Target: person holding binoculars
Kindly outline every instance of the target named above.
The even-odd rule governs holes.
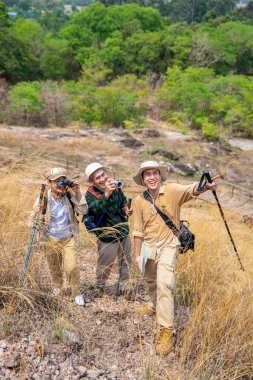
[[[80,274],[77,262],[77,258],[78,228],[78,222],[74,213],[83,214],[88,211],[85,197],[81,194],[79,185],[77,181],[67,180],[67,173],[65,169],[56,167],[51,169],[45,174],[48,182],[48,188],[43,202],[40,206],[38,198],[33,207],[33,216],[39,211],[42,215],[44,224],[43,233],[45,241],[46,256],[51,276],[54,284],[53,295],[57,296],[61,294],[63,283],[63,270],[64,270],[70,283],[72,295],[76,303],[81,306],[85,305],[84,297],[80,292]]]
[[[131,248],[131,242],[129,234],[129,228],[127,219],[133,211],[127,207],[127,200],[121,188],[123,184],[118,180],[109,178],[104,166],[97,162],[88,165],[85,170],[86,177],[92,186],[86,191],[86,199],[89,211],[89,215],[93,216],[97,222],[96,228],[93,232],[97,235],[98,256],[96,268],[96,287],[102,291],[105,291],[105,286],[110,274],[114,262],[117,257],[120,264],[119,273],[119,279],[125,283],[121,290],[126,290],[126,283],[130,275],[129,269],[132,263]]]

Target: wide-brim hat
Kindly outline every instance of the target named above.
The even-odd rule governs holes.
[[[90,164],[86,167],[85,171],[85,175],[87,180],[90,181],[92,180],[92,175],[97,171],[101,169],[104,169],[104,166],[101,164],[97,162],[95,162]]]
[[[155,161],[146,161],[142,163],[137,173],[133,178],[134,182],[139,185],[144,186],[143,180],[142,176],[144,171],[150,169],[157,169],[160,171],[161,177],[161,181],[164,182],[168,177],[168,167],[164,165],[162,165]]]
[[[67,170],[63,168],[59,167],[56,167],[52,168],[46,173],[46,177],[49,181],[59,179],[57,178],[63,177],[67,178]]]

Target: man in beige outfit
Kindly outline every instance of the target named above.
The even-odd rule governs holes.
[[[44,226],[43,231],[45,243],[46,256],[50,273],[54,284],[53,293],[56,296],[61,293],[63,282],[63,271],[65,272],[71,287],[72,295],[77,305],[84,306],[84,299],[82,294],[80,294],[80,275],[79,268],[77,264],[77,251],[76,244],[78,241],[78,222],[74,213],[84,214],[87,210],[87,205],[85,199],[81,194],[79,185],[77,181],[69,181],[69,186],[66,185],[67,173],[65,169],[61,168],[52,168],[45,174],[48,181],[48,188],[45,200],[44,205],[39,205],[39,199],[37,199],[33,208],[33,213],[41,212],[44,220]]]
[[[156,317],[159,330],[159,334],[158,343],[156,347],[157,353],[161,355],[166,355],[173,346],[174,299],[175,275],[175,269],[180,243],[178,239],[164,221],[158,213],[155,207],[156,206],[173,221],[173,222],[179,229],[180,213],[180,209],[183,204],[204,191],[216,189],[216,185],[215,181],[219,176],[212,178],[212,184],[207,184],[205,190],[201,191],[197,191],[197,182],[189,185],[171,184],[161,185],[161,183],[167,179],[167,167],[159,164],[154,161],[147,161],[142,163],[137,173],[133,178],[138,185],[145,186],[153,202],[153,204],[146,200],[143,195],[138,195],[133,202],[134,228],[133,227],[135,260],[135,265],[143,270],[145,279],[147,283],[150,297],[150,304],[144,306],[141,311],[148,312],[156,312]]]

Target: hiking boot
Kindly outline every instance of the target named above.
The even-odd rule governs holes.
[[[138,315],[153,315],[155,312],[155,308],[150,304],[139,304],[141,305],[136,305],[135,308],[135,313]]]
[[[82,294],[80,294],[76,296],[75,299],[76,304],[78,304],[80,306],[85,306],[85,302],[84,298]]]
[[[161,328],[159,332],[158,341],[157,345],[156,346],[156,353],[160,356],[165,356],[172,350],[174,343],[173,329],[169,328]]]

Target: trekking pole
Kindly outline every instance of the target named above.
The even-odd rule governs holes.
[[[32,232],[28,249],[26,256],[24,268],[24,272],[23,273],[21,282],[20,287],[21,288],[23,287],[27,269],[28,267],[29,260],[33,242],[34,239],[37,226],[37,223],[39,215],[39,211],[37,211],[35,215],[34,224],[32,228]],[[42,184],[41,190],[39,198],[39,205],[41,205],[45,196],[46,189],[46,185],[44,184]]]
[[[218,198],[217,194],[215,190],[212,190],[212,192],[215,198],[217,204],[225,226],[228,233],[229,237],[234,249],[236,255],[240,265],[240,269],[243,271],[245,271],[244,267],[243,266],[238,252],[234,241],[227,223],[224,213]],[[208,170],[204,170],[200,181],[197,190],[200,191],[204,189],[206,182],[206,180],[204,183],[205,178],[210,183],[212,183],[212,180],[210,174]]]
[[[120,289],[122,274],[123,261],[125,253],[125,249],[126,239],[125,237],[122,242],[122,248],[120,253],[120,257],[118,261],[118,269],[119,271],[118,276],[118,280],[115,295],[115,303],[118,304],[118,298],[120,294]],[[129,197],[127,205],[130,210],[131,206],[132,198]]]
[[[126,238],[124,238],[122,242],[122,244],[120,252],[120,257],[118,263],[118,279],[115,296],[115,303],[118,304],[118,298],[120,295],[120,288],[122,275],[123,259],[125,251],[125,242]]]

